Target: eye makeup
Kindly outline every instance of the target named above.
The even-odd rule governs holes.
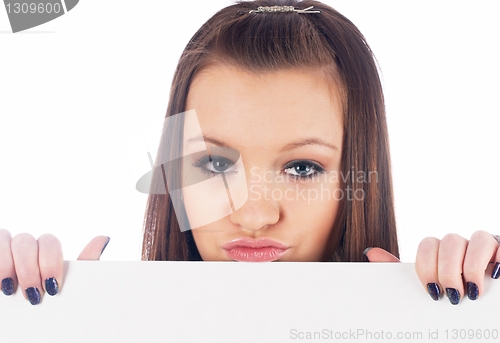
[[[232,170],[236,163],[227,158],[222,156],[205,155],[192,163],[192,166],[198,168],[202,173],[207,174],[211,174],[216,177],[222,174],[228,174],[232,172],[236,172],[238,170]]]
[[[233,168],[235,163],[226,157],[220,156],[205,155],[192,163],[192,166],[198,168],[203,174],[211,174],[216,177],[220,176],[222,174],[226,175],[238,171]],[[284,172],[292,179],[298,181],[310,180],[322,174],[326,173],[326,170],[317,163],[310,160],[295,160],[286,164],[282,170]]]
[[[326,172],[326,170],[317,163],[310,160],[296,160],[290,162],[286,164],[283,170],[288,176],[294,180],[299,181],[310,180]]]

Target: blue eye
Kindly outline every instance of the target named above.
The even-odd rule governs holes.
[[[203,173],[208,174],[210,173],[216,175],[225,173],[227,174],[236,170],[229,170],[235,165],[232,161],[224,157],[218,156],[213,156],[205,155],[193,163],[193,166],[199,168]]]
[[[297,180],[304,180],[311,179],[325,172],[325,169],[318,164],[314,162],[307,160],[301,160],[297,161],[293,161],[289,163],[284,167],[283,171],[293,178]]]

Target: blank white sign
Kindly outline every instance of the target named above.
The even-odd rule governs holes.
[[[33,306],[22,295],[19,289],[13,296],[7,297],[0,294],[0,321],[2,342],[197,342],[261,342],[406,341],[450,341],[499,341],[498,309],[500,305],[500,281],[489,278],[491,266],[487,271],[484,291],[476,301],[471,301],[466,297],[456,306],[451,305],[446,297],[436,302],[427,294],[418,279],[412,263],[240,263],[218,262],[112,262],[73,261],[64,263],[66,270],[64,283],[58,295],[51,297],[46,294],[39,305]]]

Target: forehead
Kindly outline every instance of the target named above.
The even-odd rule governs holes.
[[[229,140],[237,141],[242,145],[259,145],[271,146],[303,136],[323,138],[339,146],[339,140],[342,136],[342,108],[338,87],[319,71],[296,69],[284,70],[254,74],[231,66],[213,65],[199,72],[193,81],[187,99],[187,110],[196,110],[202,132],[224,137]]]

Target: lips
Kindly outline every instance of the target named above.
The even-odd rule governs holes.
[[[288,251],[289,247],[279,242],[265,238],[254,240],[246,238],[234,240],[224,245],[223,248],[228,257],[237,261],[252,262],[265,262],[277,260],[281,257]]]

